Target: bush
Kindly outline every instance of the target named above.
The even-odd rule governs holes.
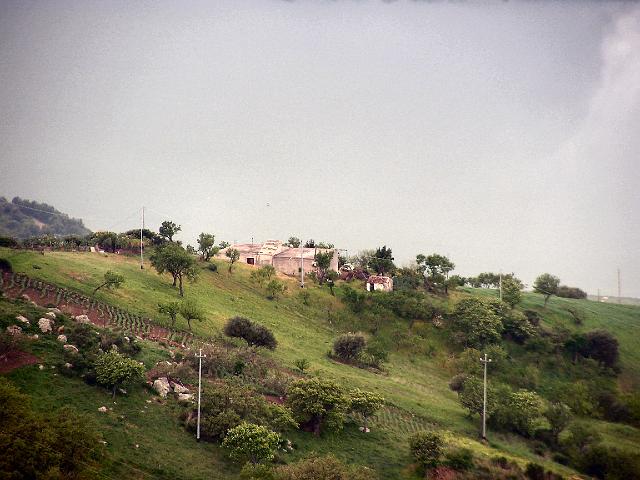
[[[589,475],[599,479],[624,480],[636,478],[640,469],[640,454],[623,451],[615,448],[608,448],[601,444],[597,444],[588,448],[583,455],[577,462],[577,466],[579,470]]]
[[[446,452],[445,457],[446,458],[445,463],[449,467],[459,471],[464,471],[472,469],[474,465],[474,458],[473,453],[470,449],[464,448],[460,448]]]
[[[9,272],[9,273],[13,271],[12,265],[9,260],[4,258],[0,258],[0,274],[3,272]]]
[[[230,450],[230,454],[231,458],[244,461],[248,460],[254,464],[273,460],[279,443],[281,439],[279,435],[265,427],[250,423],[244,422],[228,431],[222,444],[222,446]]]
[[[536,311],[532,310],[525,310],[524,313],[527,318],[530,324],[536,327],[539,326],[541,319],[540,315]]]
[[[557,296],[566,298],[583,299],[587,299],[587,293],[579,288],[575,287],[569,287],[565,285],[561,285],[558,289]]]
[[[468,347],[481,348],[499,342],[501,333],[503,328],[500,317],[486,303],[476,298],[465,298],[456,304],[452,317],[452,327],[455,335],[454,337],[457,342]]]
[[[532,325],[524,314],[518,311],[511,311],[503,319],[503,327],[504,329],[503,334],[519,344],[523,344],[528,339],[536,335],[536,328]]]
[[[354,465],[349,467],[331,455],[321,457],[313,457],[305,459],[293,464],[279,467],[276,470],[276,480],[375,480],[377,477],[374,471],[366,467]]]
[[[596,330],[587,333],[585,337],[586,339],[586,344],[580,353],[585,357],[594,359],[607,367],[614,367],[617,363],[619,354],[618,351],[618,340],[611,334],[604,330]]]
[[[525,470],[525,474],[528,479],[533,480],[545,480],[545,472],[544,467],[538,464],[528,463]]]
[[[342,428],[346,414],[350,406],[349,398],[337,384],[331,381],[314,378],[294,381],[289,387],[286,404],[293,412],[297,421],[305,425],[318,437],[323,429],[338,430]]]
[[[224,328],[225,335],[238,338],[243,338],[249,345],[256,346],[262,346],[272,350],[276,348],[277,342],[273,334],[269,329],[246,318],[242,317],[235,317],[228,320]]]
[[[366,341],[363,335],[359,334],[348,333],[343,335],[342,335],[336,339],[333,346],[334,354],[343,361],[353,361],[357,359],[366,346]]]
[[[443,452],[443,440],[439,433],[426,431],[416,433],[409,438],[409,445],[411,453],[415,460],[424,468],[432,468],[438,465]]]
[[[144,366],[134,360],[120,354],[116,351],[112,350],[99,356],[95,362],[94,366],[97,382],[103,385],[112,387],[113,397],[115,398],[117,387],[135,380],[142,377],[144,373]]]

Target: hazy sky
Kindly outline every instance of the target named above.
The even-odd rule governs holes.
[[[331,241],[350,252],[387,244],[401,264],[420,253],[442,252],[453,259],[462,275],[491,271],[514,271],[528,284],[544,270],[591,292],[616,293],[616,267],[622,268],[622,295],[640,296],[640,169],[640,4],[630,2],[294,1],[121,2],[0,0],[0,194],[44,201],[98,229],[123,230],[137,226],[140,206],[148,206],[147,222],[153,229],[167,216],[183,226],[182,240],[193,244],[199,231],[215,232],[219,241],[298,237]]]

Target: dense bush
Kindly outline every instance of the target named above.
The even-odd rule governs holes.
[[[348,466],[343,463],[331,455],[321,457],[311,457],[292,464],[278,467],[275,471],[274,480],[375,480],[377,477],[374,471],[366,467],[356,465]]]
[[[503,335],[504,335],[516,342],[522,344],[527,340],[537,334],[536,328],[532,325],[524,314],[518,311],[514,310],[505,315],[502,320],[503,326]]]
[[[419,465],[425,468],[431,468],[437,466],[439,463],[443,453],[443,446],[444,442],[440,434],[436,432],[426,431],[422,431],[414,434],[409,438],[409,447],[412,455]]]
[[[256,346],[262,346],[271,349],[275,349],[277,345],[277,342],[273,334],[269,329],[246,318],[242,317],[235,317],[228,320],[224,328],[225,335],[238,338],[243,338],[249,345]]]
[[[458,471],[464,471],[472,469],[474,466],[474,457],[473,453],[470,449],[466,448],[458,448],[453,450],[446,452],[445,457],[445,464],[451,468]]]
[[[315,378],[307,380],[303,379],[292,382],[287,393],[286,405],[291,408],[297,421],[311,430],[317,437],[325,429],[337,430],[341,429],[350,406],[350,399],[337,384],[328,380]]]
[[[113,396],[115,399],[117,388],[122,385],[129,383],[141,378],[145,370],[144,366],[137,361],[122,355],[115,350],[111,350],[98,356],[94,363],[94,367],[97,382],[105,386],[111,387]]]
[[[465,298],[456,305],[453,312],[451,324],[454,332],[454,339],[459,343],[468,347],[481,348],[499,342],[503,328],[501,320],[496,314],[493,309],[488,306],[486,302],[476,298]]]
[[[636,453],[632,453],[613,448],[608,448],[601,444],[597,444],[587,448],[585,452],[576,460],[575,466],[581,471],[598,479],[625,480],[637,478],[640,468],[640,455]]]
[[[267,427],[250,423],[244,422],[228,431],[223,441],[222,446],[230,450],[230,455],[233,459],[243,461],[249,461],[254,464],[266,461],[270,461],[274,459],[277,448],[281,440],[278,434],[269,430]]]
[[[569,287],[565,285],[562,285],[558,287],[557,296],[566,298],[583,299],[587,299],[587,293],[579,288],[575,287]]]
[[[617,363],[619,354],[618,351],[618,340],[611,334],[604,330],[596,330],[587,333],[585,337],[586,339],[586,343],[580,353],[585,357],[594,359],[607,367],[614,367]]]
[[[366,340],[362,334],[347,333],[342,335],[335,340],[333,347],[334,354],[343,361],[353,361],[357,359],[366,346]]]
[[[67,408],[45,416],[35,413],[31,408],[29,398],[21,393],[5,379],[0,377],[0,443],[2,450],[0,457],[0,478],[15,479],[23,479],[32,478],[53,480],[72,479],[86,479],[95,478],[96,461],[100,455],[100,445],[96,427],[91,424],[88,418],[82,416]]]

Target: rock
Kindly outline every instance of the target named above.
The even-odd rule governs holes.
[[[193,399],[193,394],[181,393],[179,393],[177,397],[178,401],[182,403],[187,403],[192,401]]]
[[[57,340],[62,343],[66,343],[67,342],[67,338],[66,336],[61,334],[62,335],[58,335]]]
[[[38,304],[36,302],[32,301],[30,301],[29,304],[35,307],[38,307]]]
[[[58,326],[57,332],[59,333],[63,333],[65,329],[64,325],[59,327]]]
[[[22,294],[20,298],[26,301],[30,301],[32,299],[26,294]]]
[[[17,320],[27,325],[31,324],[30,323],[29,320],[25,317],[21,315],[19,315],[15,317],[16,319]]]
[[[90,323],[90,320],[88,316],[86,315],[80,315],[73,317],[76,322],[79,323]]]
[[[48,311],[50,312],[45,313],[45,317],[55,320],[56,318],[56,314],[54,312]]]
[[[78,353],[79,351],[77,347],[73,345],[69,344],[64,344],[66,345],[63,345],[64,350],[67,351],[75,353]]]
[[[38,366],[39,370],[43,370],[45,369],[44,365],[41,364]]]
[[[108,412],[107,411],[107,407],[106,406],[102,406],[98,408],[98,411],[104,413]]]
[[[189,393],[189,389],[179,384],[175,383],[172,382],[171,385],[173,387],[173,391],[176,393],[181,394]]]
[[[53,307],[48,308],[48,311],[55,313],[57,315],[62,314],[62,311],[60,309]]]
[[[38,325],[42,333],[50,333],[52,330],[52,326],[53,322],[51,319],[47,318],[40,318],[38,321]]]
[[[170,385],[168,380],[165,376],[157,379],[153,383],[153,388],[162,398],[166,398],[167,394],[171,391]]]
[[[127,393],[127,391],[125,389],[121,388],[118,389],[118,390],[121,394],[126,395]]]
[[[38,340],[39,339],[39,335],[37,334],[33,334],[30,338],[34,340]]]
[[[16,325],[13,325],[6,327],[7,334],[11,335],[12,336],[18,336],[22,334],[22,329],[20,326]]]
[[[124,336],[123,339],[128,343],[130,342],[130,338],[128,336]]]
[[[73,368],[73,364],[67,362],[67,363],[64,364],[64,366],[68,369],[69,369]]]

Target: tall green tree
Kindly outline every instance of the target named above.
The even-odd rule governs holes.
[[[278,446],[281,440],[279,435],[266,427],[250,423],[244,422],[239,425],[229,430],[222,444],[222,446],[230,450],[230,455],[234,460],[244,461],[248,460],[253,464],[269,461],[273,460]]]
[[[427,286],[432,290],[442,289],[446,293],[448,293],[448,280],[449,272],[455,268],[455,264],[445,256],[434,253],[434,254],[427,256],[420,254],[416,256],[416,262],[418,266],[418,270],[425,276]]]
[[[288,247],[296,248],[300,247],[301,241],[298,237],[290,236],[287,242]]]
[[[519,283],[513,279],[509,278],[505,278],[502,282],[502,297],[503,301],[513,308],[521,301],[521,287]]]
[[[456,304],[452,316],[452,326],[455,340],[465,346],[481,349],[489,345],[497,343],[500,341],[503,328],[502,322],[499,316],[486,303],[479,299],[471,297],[463,299]]]
[[[394,260],[392,253],[392,249],[384,245],[383,247],[379,247],[368,260],[368,267],[379,275],[393,274],[396,268],[393,262]]]
[[[384,398],[380,395],[373,392],[365,391],[355,388],[350,392],[351,410],[356,413],[359,413],[363,418],[363,432],[369,432],[368,423],[368,419],[384,405]]]
[[[546,308],[549,298],[553,295],[557,295],[559,287],[560,282],[559,278],[548,273],[544,273],[537,277],[534,283],[533,288],[534,292],[540,293],[545,296],[544,307]]]
[[[161,303],[158,304],[158,310],[160,314],[165,314],[170,317],[172,329],[175,325],[177,317],[180,311],[180,306],[179,302],[171,301],[173,302]]]
[[[317,378],[303,379],[292,382],[288,390],[286,402],[293,412],[295,417],[300,423],[307,424],[312,428],[314,435],[319,436],[322,430],[326,428],[337,430],[341,429],[350,406],[350,399],[337,384],[331,381]]]
[[[183,283],[183,277],[191,281],[196,281],[198,273],[195,259],[186,250],[176,243],[169,243],[162,246],[157,247],[155,251],[150,258],[152,266],[161,274],[168,271],[173,277],[173,287],[178,282],[180,296],[184,296]]]
[[[321,286],[323,284],[326,278],[331,265],[331,261],[333,258],[334,252],[332,249],[327,251],[320,251],[315,254],[314,258],[316,265],[317,274],[318,282]]]
[[[171,221],[163,221],[159,229],[159,235],[170,242],[173,242],[173,236],[177,234],[181,230],[181,226]]]
[[[203,321],[205,317],[204,311],[200,308],[196,302],[192,300],[185,300],[180,304],[179,308],[179,312],[182,317],[184,317],[188,324],[189,330],[192,330],[191,323],[192,320]]]
[[[111,288],[119,288],[125,280],[125,277],[110,270],[105,273],[103,278],[103,282],[93,290],[93,295],[99,290],[104,287]]]
[[[235,262],[239,261],[240,254],[238,250],[233,248],[228,248],[226,251],[226,255],[229,259],[229,263],[228,272],[232,274],[232,269]]]
[[[212,234],[204,233],[204,232],[199,235],[197,242],[198,242],[198,251],[204,261],[208,261],[211,257],[217,254],[219,250],[219,248],[215,246],[215,236]]]
[[[144,366],[137,361],[123,355],[114,350],[112,350],[99,356],[96,360],[94,364],[97,382],[106,386],[112,387],[112,395],[115,399],[117,388],[122,385],[131,382],[142,377],[145,371]]]

